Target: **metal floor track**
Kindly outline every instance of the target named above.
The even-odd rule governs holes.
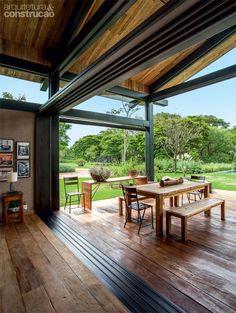
[[[144,281],[134,274],[128,271],[97,248],[59,217],[54,215],[49,216],[44,222],[52,229],[56,236],[62,240],[83,263],[96,275],[131,312],[146,313],[159,312],[161,313],[168,312],[172,313],[177,312],[185,312],[159,294],[149,286]]]

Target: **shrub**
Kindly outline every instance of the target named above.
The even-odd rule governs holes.
[[[78,166],[84,166],[86,163],[87,162],[83,159],[78,159],[75,161]]]
[[[144,175],[145,171],[145,164],[138,164],[134,165],[133,162],[127,162],[124,164],[120,164],[109,166],[110,170],[112,171],[112,175],[115,176],[120,177],[124,176],[128,176],[128,174],[129,170],[134,169],[138,170],[139,171],[139,175]]]
[[[65,165],[60,164],[59,168],[59,172],[61,173],[74,172],[75,172],[75,168],[73,166]]]

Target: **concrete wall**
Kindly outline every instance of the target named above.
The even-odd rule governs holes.
[[[33,209],[35,197],[34,192],[35,188],[34,184],[35,178],[34,180],[35,157],[34,153],[35,149],[35,115],[34,113],[15,111],[0,109],[0,138],[14,139],[14,171],[16,171],[16,142],[19,141],[25,142],[30,142],[30,178],[18,178],[18,182],[14,183],[14,190],[20,190],[24,192],[24,198],[27,204],[29,209]],[[9,182],[0,182],[0,219],[2,219],[2,204],[1,193],[9,191]]]

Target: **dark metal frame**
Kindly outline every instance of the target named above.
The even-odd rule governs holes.
[[[216,83],[229,79],[236,77],[236,65],[233,65],[228,67],[214,72],[186,82],[163,90],[152,94],[146,98],[150,101],[158,101],[162,99],[168,98],[183,93],[190,91]]]
[[[76,105],[95,95],[116,85],[120,82],[141,71],[156,62],[159,62],[176,53],[216,34],[226,29],[235,25],[234,3],[229,0],[222,1],[213,6],[207,1],[201,1],[193,0],[191,1],[170,1],[158,11],[118,43],[89,67],[70,83],[45,103],[41,109],[42,114],[46,112],[50,114],[64,112]]]

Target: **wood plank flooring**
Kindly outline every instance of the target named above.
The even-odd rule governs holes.
[[[52,232],[36,215],[27,215],[24,224],[15,223],[8,226],[0,228],[0,313],[53,313],[96,312],[100,313],[105,312],[129,312],[120,302],[87,268],[80,260],[74,256],[71,252]]]
[[[74,209],[70,215],[61,210],[57,215],[107,255],[130,271],[138,275],[158,292],[187,312],[193,313],[206,312],[236,312],[236,192],[217,191],[212,196],[226,199],[226,221],[220,221],[220,212],[218,208],[212,209],[212,218],[206,218],[203,214],[195,216],[189,220],[188,229],[188,241],[184,244],[179,241],[180,228],[179,219],[173,219],[173,225],[172,232],[178,234],[169,238],[156,236],[155,231],[149,226],[142,228],[139,237],[137,233],[138,228],[135,223],[129,223],[123,229],[124,217],[119,217],[117,199],[113,201],[98,201],[91,212],[82,213],[80,209]]]
[[[75,229],[78,233],[119,264],[145,281],[149,286],[187,312],[191,313],[212,312],[222,313],[223,312],[236,313],[236,192],[215,192],[214,197],[226,198],[226,221],[220,221],[220,209],[212,209],[212,218],[205,218],[203,214],[190,219],[188,227],[189,240],[185,244],[179,241],[180,228],[179,219],[173,219],[173,227],[172,232],[177,234],[169,238],[156,236],[155,231],[148,225],[141,229],[140,237],[137,235],[138,225],[130,222],[124,229],[124,217],[118,217],[118,199],[97,202],[92,212],[83,212],[79,209],[73,209],[70,215],[64,209],[54,214]],[[0,313],[64,313],[85,312],[89,313],[116,312],[129,312],[120,302],[95,276],[55,235],[36,215],[27,215],[24,224],[13,223],[7,227],[0,227]],[[150,222],[147,216],[146,223]]]

